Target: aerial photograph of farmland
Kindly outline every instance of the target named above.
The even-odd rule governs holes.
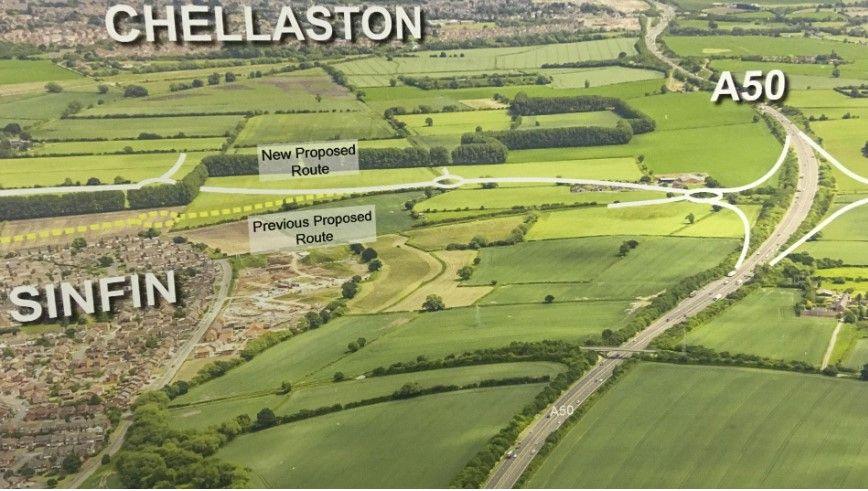
[[[715,488],[868,488],[868,0],[420,0],[406,3],[147,0],[126,5],[112,0],[1,0],[0,16],[0,488]]]

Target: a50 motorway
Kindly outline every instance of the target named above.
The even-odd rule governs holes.
[[[798,188],[789,207],[771,235],[747,259],[732,277],[721,278],[706,285],[621,346],[625,350],[644,349],[660,334],[687,318],[703,310],[720,298],[732,293],[751,277],[753,271],[757,266],[768,263],[797,231],[800,225],[807,217],[818,189],[818,174],[819,164],[810,146],[798,136],[798,130],[786,117],[772,107],[760,108],[780,122],[790,135],[798,161],[799,175]],[[563,417],[547,417],[553,408],[576,408],[583,403],[612,376],[614,369],[625,361],[632,353],[624,352],[617,355],[602,359],[582,377],[570,387],[523,432],[520,445],[511,458],[503,458],[495,468],[486,483],[486,488],[512,488],[535,456],[537,451],[544,443],[547,437],[563,423]],[[653,54],[668,64],[680,70],[675,62],[667,58],[656,46],[656,39],[663,31],[674,13],[671,7],[660,4],[655,4],[662,13],[658,24],[648,29],[647,45]]]

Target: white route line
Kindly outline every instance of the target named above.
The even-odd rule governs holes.
[[[450,173],[446,167],[442,168],[443,174],[428,181],[409,183],[346,188],[292,189],[273,189],[202,186],[199,192],[230,194],[265,195],[351,194],[425,188],[455,189],[468,184],[503,183],[529,183],[581,185],[651,191],[678,195],[657,199],[609,204],[608,208],[617,208],[663,204],[686,200],[695,203],[717,205],[733,211],[738,215],[744,225],[744,239],[741,253],[736,265],[736,269],[740,268],[747,256],[750,244],[750,221],[741,209],[723,200],[724,193],[735,193],[754,188],[768,180],[778,171],[785,160],[791,144],[791,135],[787,134],[780,156],[767,173],[753,182],[743,186],[728,188],[703,188],[691,189],[675,188],[648,184],[576,178],[524,177],[494,177],[466,178]],[[699,197],[698,194],[709,194],[713,197]]]
[[[841,216],[855,209],[868,204],[868,198],[864,198],[847,205],[837,210],[823,220],[807,233],[782,252],[771,261],[769,265],[774,266],[809,240],[824,228]],[[849,177],[863,184],[868,184],[868,179],[854,172],[845,166],[821,146],[799,129],[798,131],[799,137],[801,138],[835,167]]]
[[[804,236],[798,240],[777,256],[770,262],[771,267],[775,265],[806,242],[812,237],[839,217],[861,206],[868,204],[868,198],[864,198],[847,205],[837,210],[812,229]]]
[[[174,165],[167,171],[159,177],[145,179],[137,183],[125,184],[94,185],[72,186],[60,186],[29,188],[0,189],[0,196],[24,196],[48,194],[57,194],[77,192],[119,191],[136,190],[148,185],[157,183],[170,184],[176,183],[176,181],[170,177],[183,165],[186,159],[186,153],[180,153]],[[20,159],[23,161],[27,159]]]

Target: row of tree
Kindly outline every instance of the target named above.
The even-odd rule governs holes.
[[[407,76],[399,76],[398,79],[405,84],[426,90],[472,88],[477,87],[498,87],[516,85],[543,85],[551,83],[552,77],[537,73],[521,74],[487,74],[460,76],[440,77],[425,76],[421,77]]]
[[[129,190],[127,196],[129,203],[129,208],[134,209],[151,208],[182,205],[189,204],[198,195],[199,189],[209,176],[206,166],[200,163],[194,169],[178,182],[174,184],[161,184]]]
[[[9,196],[0,197],[0,220],[14,220],[46,217],[109,212],[123,210],[125,203],[124,193],[120,191],[97,191],[86,193],[71,193],[51,195]]]
[[[611,111],[629,122],[634,134],[640,134],[655,130],[655,121],[647,115],[629,105],[624,101],[618,98],[594,95],[550,97],[528,97],[524,92],[520,92],[511,100],[510,113],[513,116],[537,115],[578,112]]]
[[[541,128],[525,130],[511,130],[483,132],[484,136],[490,136],[500,141],[510,150],[541,148],[573,147],[626,144],[632,139],[633,133],[631,125],[626,120],[621,120],[612,128],[591,126],[585,127]],[[461,142],[467,137],[473,136],[473,134],[464,134]]]

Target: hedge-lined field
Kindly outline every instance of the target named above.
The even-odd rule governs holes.
[[[0,159],[0,184],[4,187],[59,186],[68,178],[75,184],[85,185],[89,178],[96,177],[103,184],[113,184],[116,177],[135,182],[148,178],[158,177],[171,168],[178,159],[178,155],[173,153],[157,153],[153,154],[132,154],[56,157],[43,157],[8,159]],[[189,153],[184,164],[175,177],[182,176],[204,156],[200,153]]]
[[[41,82],[67,80],[82,78],[79,74],[71,70],[63,68],[49,60],[13,60],[5,59],[0,61],[0,85],[24,83],[29,82]]]
[[[348,90],[335,84],[321,69],[312,69],[252,79],[247,78],[250,69],[246,67],[226,67],[205,72],[224,74],[231,71],[238,75],[237,81],[230,83],[221,82],[217,85],[171,92],[166,89],[169,84],[180,82],[190,83],[195,77],[205,81],[207,75],[201,75],[199,71],[188,75],[172,72],[174,79],[153,84],[142,84],[151,92],[147,98],[127,98],[110,105],[97,106],[82,113],[90,115],[134,114],[138,115],[228,112],[240,112],[290,110],[325,111],[358,109],[362,107]],[[316,99],[317,94],[321,96],[321,101]]]
[[[635,367],[592,406],[579,422],[567,431],[526,484],[533,488],[651,488],[832,487],[857,487],[868,480],[868,449],[857,435],[868,433],[868,420],[864,416],[865,402],[868,398],[868,384],[819,376],[763,370],[701,366],[681,366],[647,363]]]
[[[427,74],[433,76],[452,75],[463,72],[481,72],[492,73],[531,69],[540,67],[544,64],[551,64],[590,60],[616,59],[621,51],[630,55],[635,53],[635,38],[612,38],[601,40],[532,46],[451,50],[444,51],[446,56],[439,56],[439,52],[418,52],[406,57],[396,57],[389,60],[383,57],[369,57],[338,64],[335,67],[347,75],[351,83],[366,87],[379,86],[388,86],[390,79],[402,74]]]
[[[563,369],[561,365],[545,362],[522,362],[472,366],[393,375],[317,385],[301,386],[289,394],[266,393],[247,397],[222,400],[172,408],[171,412],[179,428],[206,428],[211,425],[218,425],[244,413],[255,419],[256,413],[265,406],[279,415],[288,415],[304,409],[314,409],[339,403],[344,404],[390,394],[407,383],[419,383],[421,387],[452,384],[463,385],[489,379],[500,379],[512,377],[549,375],[553,377]]]
[[[802,361],[816,365],[820,364],[836,323],[836,319],[801,316],[796,316],[794,308],[801,296],[798,290],[764,289],[753,293],[707,323],[691,331],[685,338],[686,344],[706,346],[720,352],[752,354],[770,358],[791,361]]]
[[[210,116],[190,116],[168,117],[86,119],[69,119],[53,120],[32,130],[34,138],[42,140],[100,140],[133,139],[144,133],[148,133],[163,137],[206,136],[215,137],[222,136],[233,130],[241,119],[241,116],[231,115],[214,115]]]
[[[358,112],[293,114],[273,114],[257,116],[250,118],[236,140],[237,146],[254,146],[260,144],[305,142],[321,140],[348,139],[380,139],[394,136],[394,131],[383,118],[368,111],[356,111]]]
[[[216,454],[218,458],[251,467],[253,471],[252,485],[262,487],[427,487],[432,488],[447,487],[449,482],[501,427],[542,389],[541,384],[464,391],[426,396],[406,401],[389,402],[350,410],[278,427],[239,437]]]
[[[655,294],[687,277],[715,266],[739,245],[739,241],[731,239],[622,236],[599,237],[530,241],[507,247],[486,248],[481,251],[481,262],[467,284],[484,285],[496,281],[496,289],[481,300],[482,304],[541,302],[547,294],[554,295],[555,302],[603,299],[619,299],[634,300],[639,297]],[[624,257],[619,257],[619,247],[626,240],[637,240],[639,245]]]

